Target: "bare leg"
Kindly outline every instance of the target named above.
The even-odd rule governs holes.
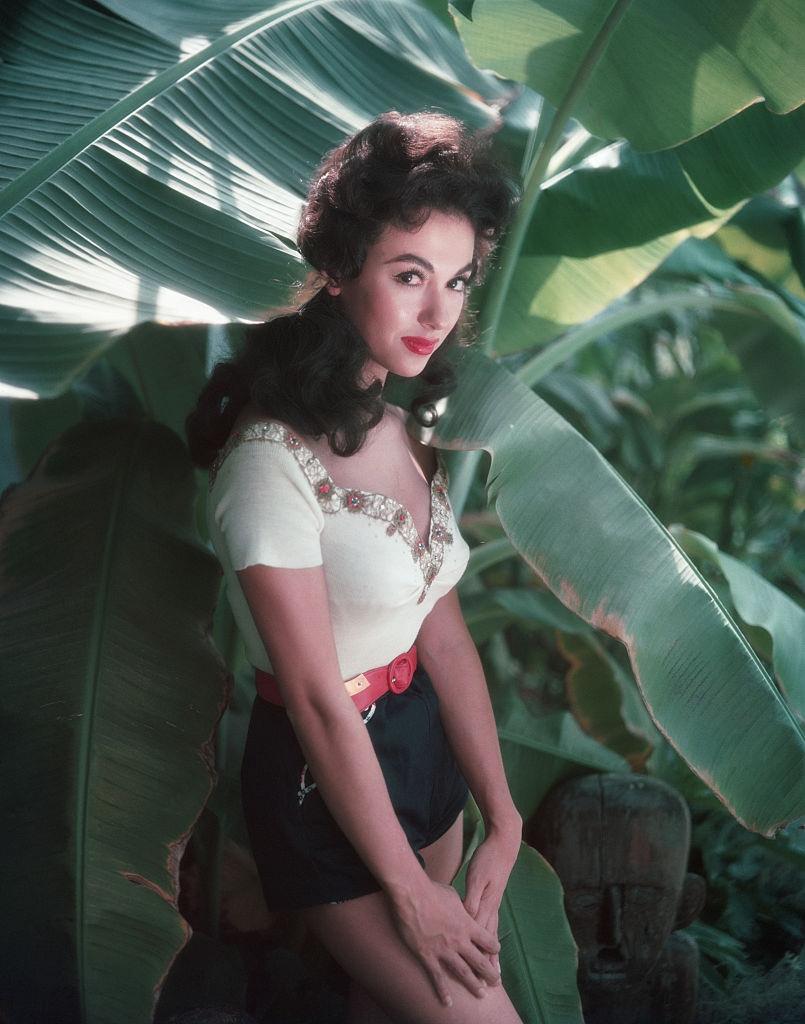
[[[350,983],[347,1012],[347,1018],[348,1024],[395,1024],[392,1020],[374,1001],[363,988],[351,979]]]
[[[450,884],[455,876],[461,863],[463,843],[463,815],[459,815],[451,828],[438,840],[421,851],[428,875],[435,880]],[[361,986],[353,980],[350,985],[347,1017],[349,1024],[393,1024],[393,1022]]]
[[[399,936],[385,894],[374,893],[339,904],[325,904],[300,911],[307,926],[311,928],[357,986],[350,1004],[350,1024],[434,1024],[522,1024],[502,985],[490,986],[479,999],[457,981],[452,987],[453,1007],[445,1007],[439,1000],[427,974]],[[461,821],[460,817],[444,837],[421,851],[429,876],[446,883],[452,881],[461,859]]]

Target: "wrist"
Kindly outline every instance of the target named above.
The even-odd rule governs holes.
[[[519,846],[522,839],[523,821],[515,807],[511,806],[483,816],[485,833],[487,838],[495,836],[508,841]]]
[[[417,862],[417,870],[383,881],[383,888],[392,906],[397,910],[409,907],[420,899],[430,880],[428,875]]]

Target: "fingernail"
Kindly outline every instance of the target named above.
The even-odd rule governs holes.
[[[445,997],[444,1002],[445,1006],[450,1007],[452,1007],[453,1003],[452,1004],[452,999],[449,995]]]

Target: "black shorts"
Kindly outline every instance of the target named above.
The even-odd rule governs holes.
[[[285,711],[257,696],[253,705],[241,771],[244,814],[267,905],[271,910],[286,910],[343,901],[382,889],[330,814],[307,767],[303,753]],[[401,694],[389,692],[361,713],[383,772],[393,806],[411,846],[424,867],[419,850],[443,836],[463,809],[468,797],[468,786],[456,763],[443,730],[437,697],[428,674],[419,666],[408,689]]]

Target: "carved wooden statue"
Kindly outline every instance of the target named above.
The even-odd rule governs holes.
[[[661,781],[645,776],[610,773],[589,775],[562,782],[549,793],[526,828],[526,840],[543,854],[556,870],[565,891],[566,914],[579,951],[579,987],[586,1024],[690,1024],[695,1014],[698,968],[698,947],[689,936],[671,933],[695,920],[704,905],[705,885],[702,877],[686,872],[690,837],[690,817],[686,803],[676,791]]]

